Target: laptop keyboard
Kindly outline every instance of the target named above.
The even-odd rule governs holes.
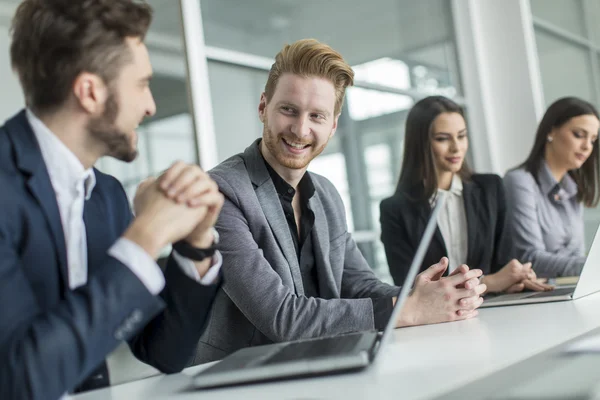
[[[561,296],[570,294],[574,292],[574,288],[559,288],[551,291],[545,292],[541,292],[533,294],[529,296],[526,297],[528,298],[539,298],[550,297]]]
[[[364,334],[352,334],[343,336],[289,344],[273,355],[269,359],[264,362],[265,365],[283,362],[292,361],[299,359],[316,358],[324,357],[351,352],[361,340]]]

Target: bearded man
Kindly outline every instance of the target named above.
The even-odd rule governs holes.
[[[134,200],[135,219],[121,183],[92,167],[102,155],[129,162],[137,156],[137,127],[143,119],[157,111],[149,86],[153,71],[143,40],[151,21],[152,10],[145,2],[127,0],[23,0],[18,7],[12,23],[11,63],[19,78],[27,105],[0,128],[0,281],[0,399],[57,399],[66,394],[102,387],[109,383],[105,357],[123,341],[128,341],[135,356],[164,372],[179,372],[192,359],[220,282],[221,257],[214,249],[214,224],[224,201],[215,183],[198,166],[176,163],[158,179],[149,179],[141,186]],[[176,243],[163,273],[155,261],[163,246]]]

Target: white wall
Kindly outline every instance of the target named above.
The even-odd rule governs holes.
[[[479,172],[491,172],[503,175],[509,169],[523,162],[530,151],[538,122],[544,110],[541,79],[530,10],[528,0],[499,1],[495,0],[453,0],[453,6],[459,58],[470,125],[469,129],[474,148],[475,169]]]
[[[247,147],[257,138],[262,136],[262,125],[258,118],[258,106],[260,97],[267,79],[267,73],[262,71],[256,71],[215,62],[208,62],[212,102],[219,163],[233,155],[243,151]]]

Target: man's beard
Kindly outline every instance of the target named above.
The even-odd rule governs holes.
[[[287,168],[294,169],[303,169],[307,167],[312,160],[320,154],[325,148],[328,142],[328,140],[321,146],[315,149],[311,147],[311,152],[302,158],[292,157],[286,156],[281,148],[279,143],[280,137],[279,135],[274,135],[268,127],[268,120],[265,118],[263,130],[263,139],[267,148],[271,154],[278,162],[278,163]]]
[[[102,143],[106,148],[105,155],[110,156],[125,162],[132,162],[136,158],[138,153],[137,146],[132,146],[129,135],[119,130],[115,124],[117,116],[119,112],[119,107],[113,92],[109,94],[105,104],[105,109],[102,116],[90,120],[88,126],[88,130],[95,140]]]

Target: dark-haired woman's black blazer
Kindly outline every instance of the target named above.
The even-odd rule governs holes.
[[[471,269],[476,268],[482,269],[485,274],[496,273],[512,258],[512,246],[509,242],[507,233],[505,193],[502,180],[499,176],[491,174],[474,174],[469,181],[463,181],[463,196],[467,221],[468,239],[467,264]],[[382,201],[380,207],[381,239],[384,245],[390,272],[396,285],[402,285],[405,279],[431,212],[430,202],[415,200],[423,189],[420,185],[407,189],[399,188],[393,196]],[[421,271],[438,262],[441,257],[448,255],[441,232],[438,227],[421,266]]]

